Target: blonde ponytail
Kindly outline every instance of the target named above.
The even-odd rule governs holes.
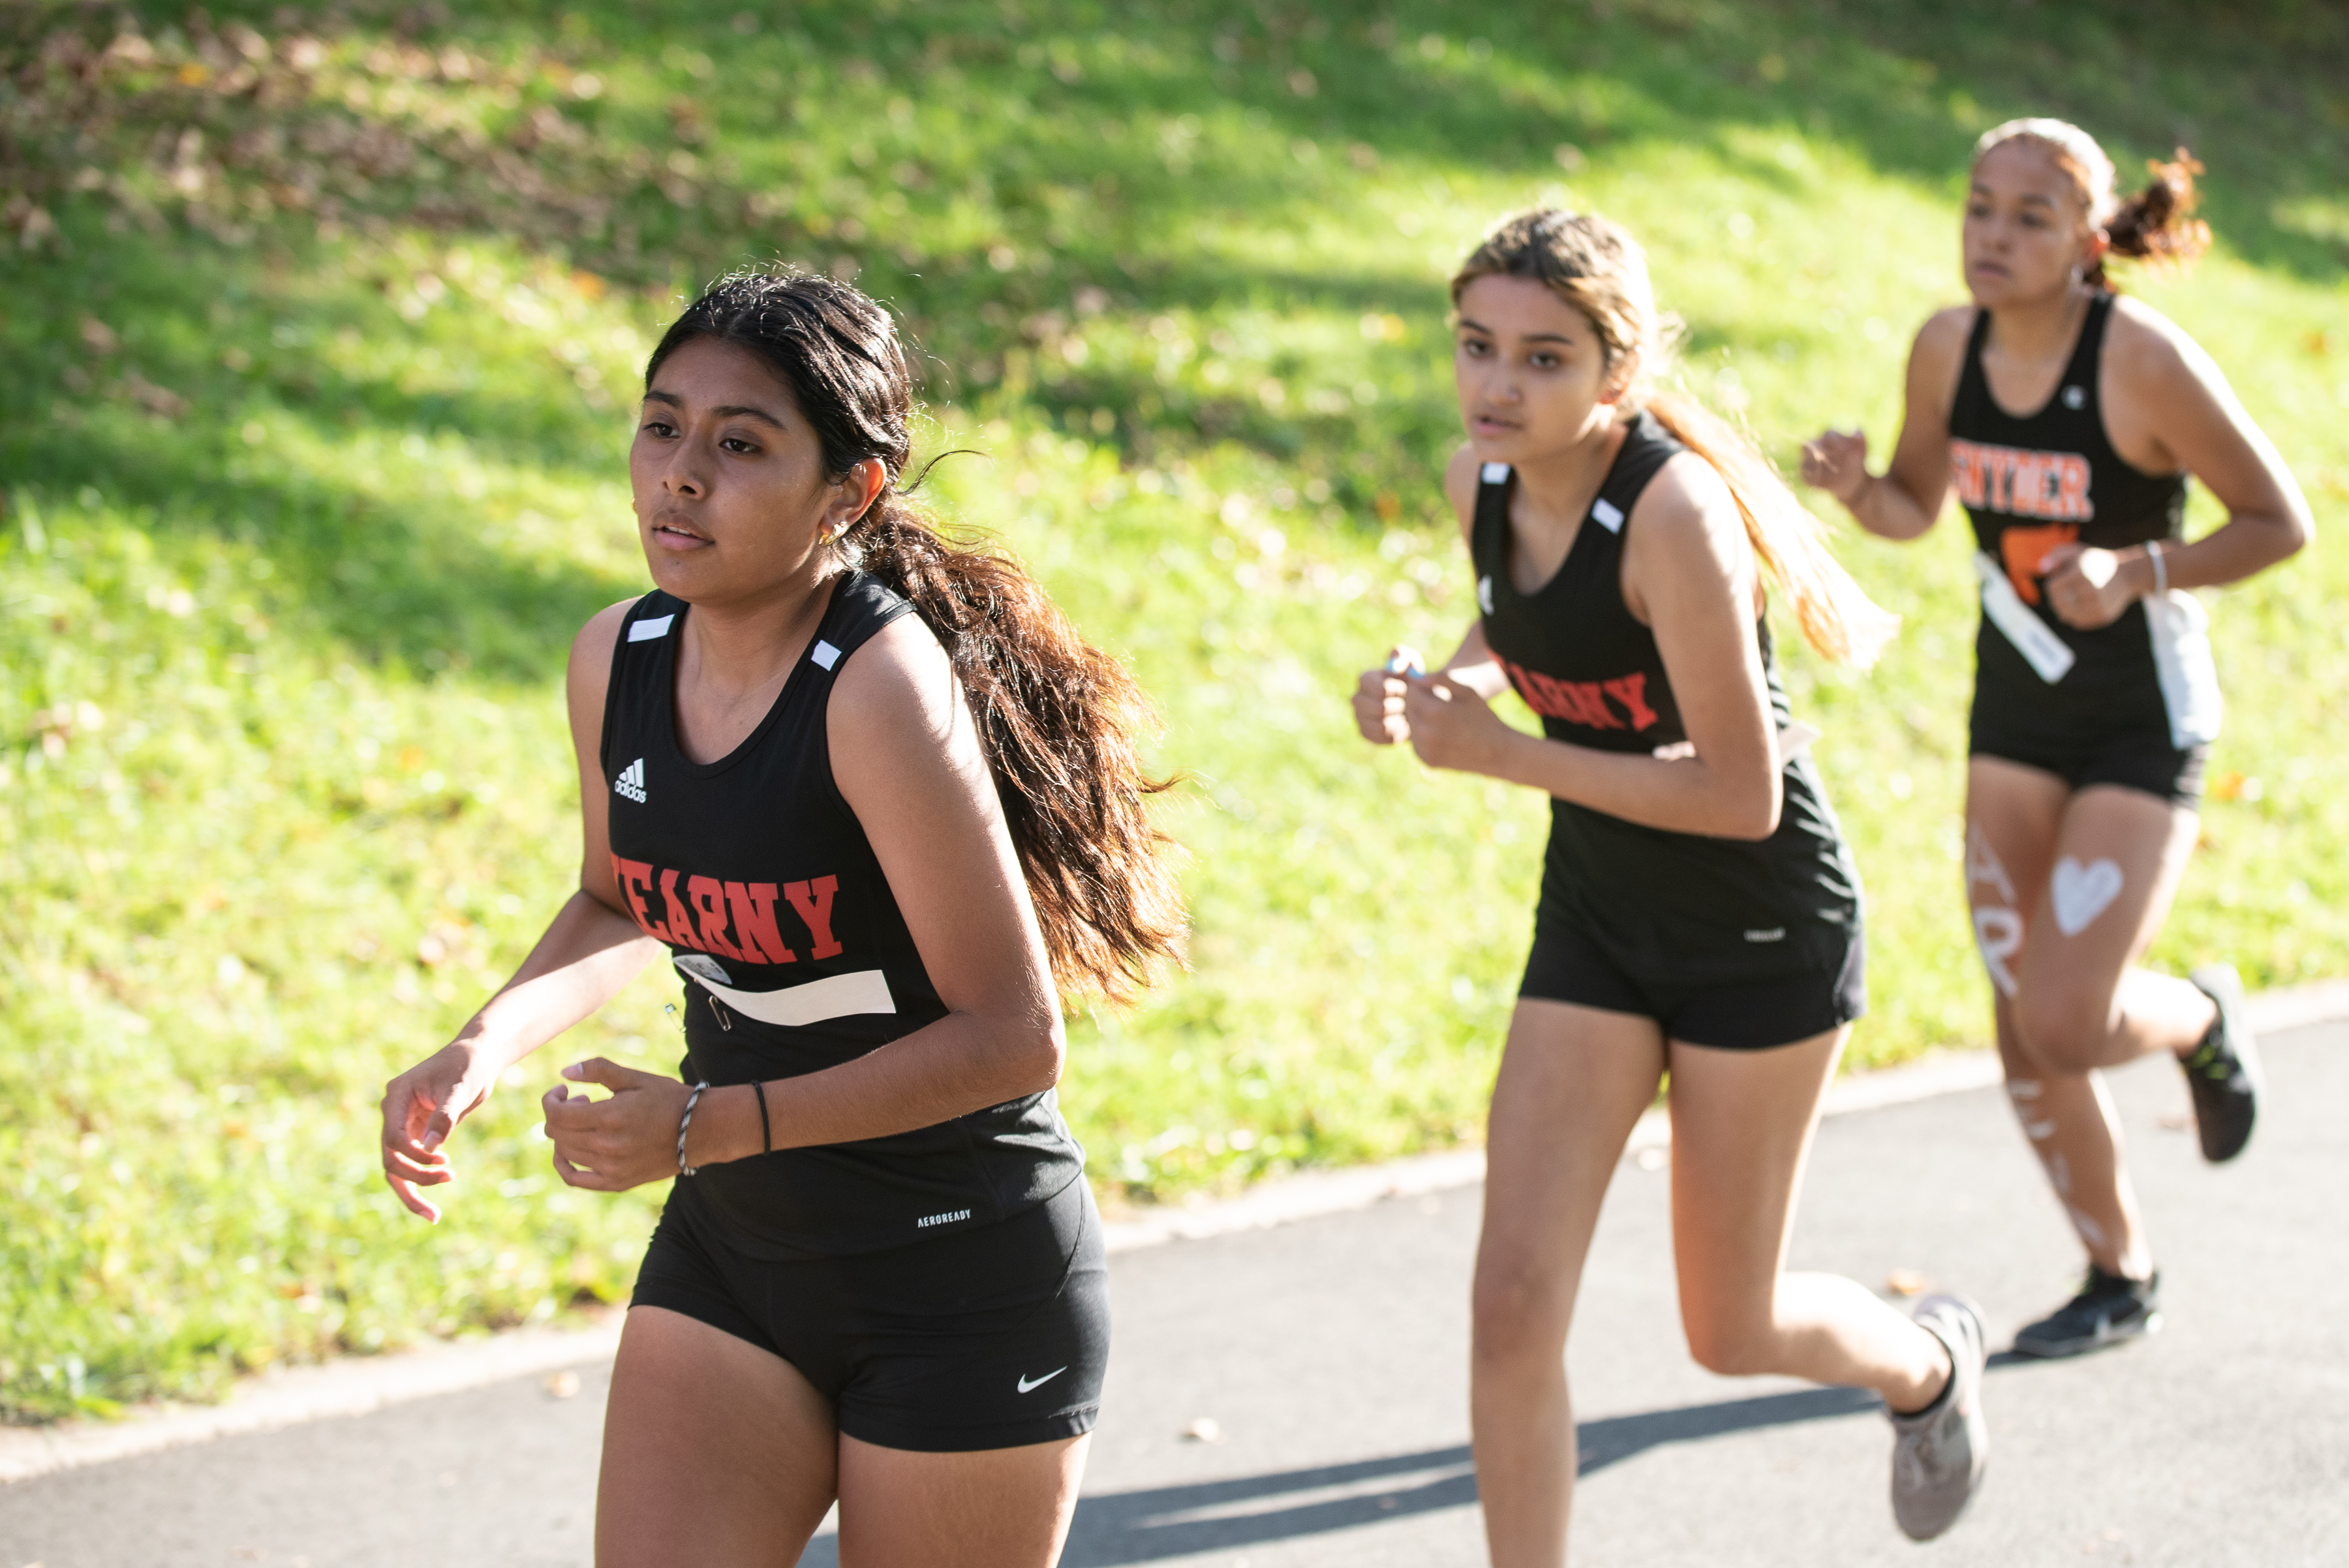
[[[1635,363],[1634,379],[1620,400],[1628,408],[1644,407],[1681,442],[1711,464],[1729,487],[1763,572],[1791,600],[1805,638],[1822,656],[1863,669],[1870,665],[1898,628],[1899,619],[1874,604],[1829,552],[1825,526],[1796,498],[1747,431],[1715,414],[1671,376],[1672,351],[1681,324],[1656,309],[1643,252],[1624,229],[1599,216],[1539,208],[1507,218],[1489,233],[1451,281],[1454,306],[1469,284],[1485,275],[1520,276],[1541,282],[1591,321],[1610,365]]]
[[[1645,408],[1676,440],[1710,463],[1726,483],[1744,520],[1746,535],[1764,572],[1790,600],[1806,640],[1826,659],[1861,669],[1869,667],[1899,629],[1899,618],[1874,604],[1827,549],[1826,526],[1801,504],[1750,435],[1683,390],[1658,390],[1649,394]]]

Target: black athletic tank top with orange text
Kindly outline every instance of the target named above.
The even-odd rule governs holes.
[[[2168,722],[2144,602],[2134,603],[2108,627],[2076,628],[2055,616],[2043,590],[2042,561],[2051,549],[2071,542],[2112,550],[2181,536],[2187,483],[2184,474],[2153,475],[2127,464],[2112,447],[2100,412],[2100,356],[2116,296],[2102,291],[2092,297],[2067,367],[2044,406],[2026,415],[2009,414],[1992,398],[1982,360],[1992,324],[1988,312],[1976,313],[1949,421],[1952,482],[1972,524],[1985,579],[2001,576],[2023,611],[2071,652],[2069,667],[2054,680],[2045,679],[2015,639],[1986,613],[1978,633],[1977,728],[2054,745],[2136,730],[2168,730]]]
[[[657,590],[629,608],[614,654],[600,755],[609,790],[610,847],[619,888],[636,923],[667,944],[685,983],[685,1080],[720,1085],[797,1076],[850,1061],[946,1015],[867,836],[833,784],[826,718],[837,672],[865,641],[912,607],[873,576],[851,571],[838,580],[814,638],[761,724],[730,754],[706,764],[690,762],[676,743],[677,653],[691,607]],[[702,1168],[672,1195],[746,1254],[783,1261],[874,1251],[998,1220],[1042,1202],[1081,1174],[1081,1155],[1047,1091],[914,1131],[836,1146],[789,1149]]]
[[[1731,982],[1839,964],[1861,921],[1859,878],[1807,753],[1785,763],[1781,821],[1769,838],[1749,842],[1660,829],[1554,797],[1539,919],[1568,919],[1634,973],[1687,983]],[[1625,537],[1640,492],[1682,446],[1644,411],[1635,419],[1557,573],[1530,595],[1517,592],[1510,576],[1512,468],[1497,462],[1483,466],[1472,530],[1472,555],[1486,643],[1551,740],[1611,752],[1653,753],[1688,742],[1654,634],[1630,613],[1620,589]],[[1766,619],[1755,628],[1776,725],[1790,723],[1790,705],[1777,670]]]

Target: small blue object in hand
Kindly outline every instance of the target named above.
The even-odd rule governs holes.
[[[1389,658],[1384,666],[1385,671],[1390,674],[1403,675],[1415,679],[1424,678],[1426,671],[1418,659],[1399,650]]]

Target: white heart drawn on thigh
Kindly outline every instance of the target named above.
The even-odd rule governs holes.
[[[2099,858],[2085,866],[2071,857],[2060,858],[2052,877],[2051,893],[2056,924],[2065,936],[2075,936],[2094,922],[2122,891],[2124,878],[2118,865],[2110,858]]]

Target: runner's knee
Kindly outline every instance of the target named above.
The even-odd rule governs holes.
[[[1549,1273],[1526,1260],[1479,1262],[1475,1280],[1472,1300],[1473,1349],[1480,1361],[1506,1361],[1527,1357],[1556,1357],[1562,1350],[1571,1310],[1571,1296]]]
[[[1692,1358],[1706,1370],[1723,1376],[1752,1376],[1774,1370],[1778,1363],[1781,1346],[1775,1326],[1765,1318],[1744,1313],[1713,1313],[1683,1307],[1683,1328]]]
[[[2113,995],[2106,988],[2060,981],[2030,986],[2015,1000],[2016,1024],[2031,1058],[2048,1071],[2068,1074],[2086,1073],[2099,1064],[2102,1050],[2112,1031]]]

